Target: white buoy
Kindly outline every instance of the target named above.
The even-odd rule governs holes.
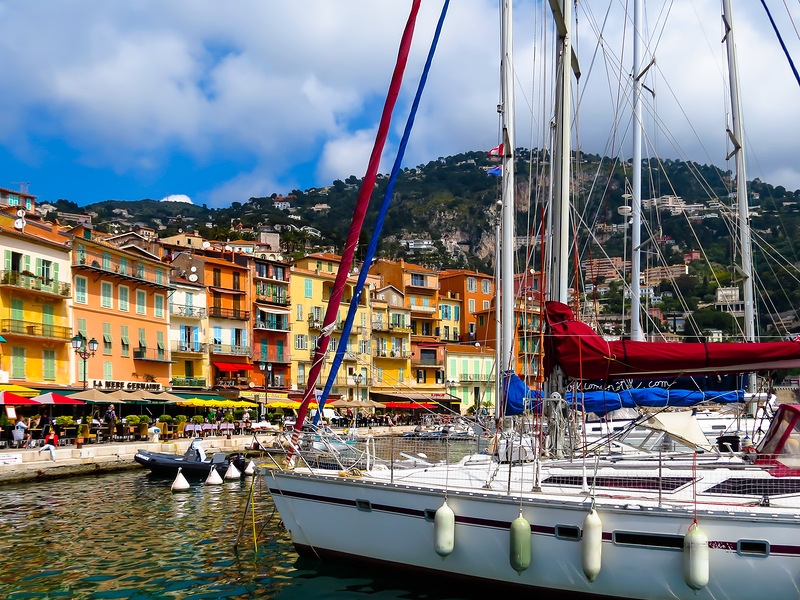
[[[171,491],[183,491],[187,490],[191,487],[188,482],[181,472],[181,468],[179,468],[176,477],[171,486]]]
[[[212,466],[206,479],[205,482],[208,485],[222,485],[223,481],[216,468]]]
[[[690,527],[684,538],[684,577],[685,581],[689,587],[695,590],[701,590],[708,584],[710,572],[708,539],[695,521]]]
[[[246,475],[253,475],[255,471],[255,464],[251,459],[248,464],[244,471],[245,476]]]
[[[582,568],[586,577],[589,582],[594,582],[601,570],[602,542],[602,522],[595,509],[591,509],[584,521],[581,545]]]
[[[454,513],[445,500],[443,504],[436,511],[434,519],[434,544],[436,553],[440,555],[443,559],[453,551],[454,547],[454,539],[455,517]]]
[[[530,524],[520,513],[520,516],[512,522],[510,532],[510,563],[512,568],[520,574],[530,566],[531,556],[531,540],[532,534]]]
[[[241,473],[231,461],[223,479],[238,479],[241,477]]]

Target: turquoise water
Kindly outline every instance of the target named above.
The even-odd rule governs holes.
[[[469,593],[428,582],[410,582],[407,575],[374,574],[361,569],[298,558],[267,494],[255,487],[255,525],[248,515],[238,546],[234,547],[251,487],[251,478],[214,487],[195,483],[188,492],[171,493],[169,480],[151,478],[146,472],[135,470],[115,474],[4,486],[0,490],[0,597],[11,599],[256,599],[381,599],[412,598],[438,600],[474,597]],[[258,531],[258,551],[253,544],[253,527]]]

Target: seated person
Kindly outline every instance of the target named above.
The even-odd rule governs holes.
[[[31,434],[29,430],[29,424],[26,419],[19,417],[15,425],[15,429],[24,431],[22,443],[22,447],[26,448],[31,446]]]

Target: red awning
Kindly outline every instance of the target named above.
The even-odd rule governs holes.
[[[423,402],[422,403],[418,402],[409,403],[405,402],[387,402],[383,403],[386,408],[399,409],[426,409],[435,408],[439,406],[437,403]]]
[[[253,370],[253,365],[248,363],[235,363],[219,362],[215,362],[212,364],[222,371],[232,371],[249,370]]]
[[[209,286],[209,290],[220,293],[236,295],[243,295],[247,292],[240,290],[236,290],[232,289],[215,287]]]

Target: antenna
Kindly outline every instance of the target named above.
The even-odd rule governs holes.
[[[30,182],[23,182],[19,181],[21,182],[11,182],[18,184],[20,187],[20,192],[24,194],[28,194],[28,193]]]

